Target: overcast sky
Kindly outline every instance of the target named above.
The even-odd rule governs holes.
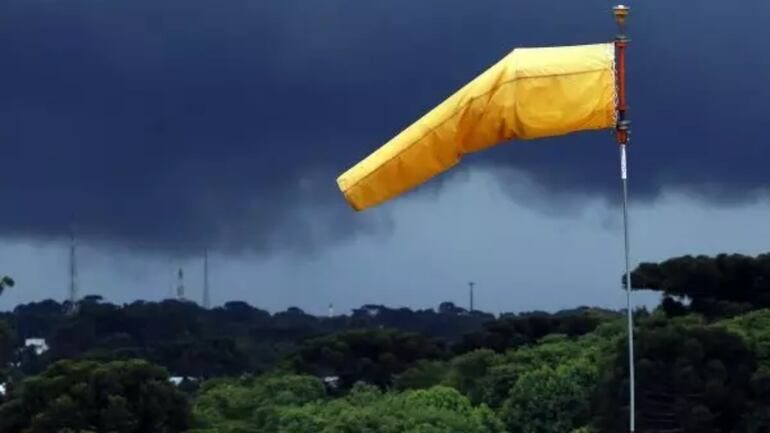
[[[67,285],[67,234],[73,227],[79,238],[80,294],[100,294],[115,302],[168,297],[177,267],[184,266],[189,297],[200,298],[202,249],[210,247],[213,301],[241,299],[272,310],[295,306],[322,313],[330,302],[341,312],[365,302],[430,308],[447,299],[466,304],[467,280],[477,281],[477,306],[492,312],[565,308],[583,305],[621,306],[622,240],[616,146],[607,131],[533,142],[517,142],[467,159],[458,169],[401,198],[364,213],[350,211],[336,188],[335,177],[516,47],[603,42],[615,36],[610,1],[453,0],[366,2],[358,0],[113,0],[2,0],[0,11],[0,161],[0,198],[6,207],[0,216],[0,270],[15,277],[19,286],[0,297],[0,308],[49,297],[63,299]],[[766,1],[650,0],[630,2],[629,94],[634,131],[630,162],[633,263],[690,253],[765,252],[770,241],[766,125],[770,95],[770,4]]]

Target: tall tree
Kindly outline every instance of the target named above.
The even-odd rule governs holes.
[[[759,308],[770,307],[770,254],[764,254],[754,257],[737,254],[720,254],[714,257],[704,256],[684,256],[672,258],[658,263],[642,263],[632,273],[632,288],[660,291],[670,296],[690,299],[694,310],[714,316],[725,315],[732,315],[743,312],[750,308]]]
[[[739,428],[743,418],[752,405],[752,380],[756,366],[755,356],[741,337],[721,327],[697,325],[687,326],[669,323],[652,326],[642,326],[637,335],[637,423],[640,431],[680,429],[687,433],[729,433],[735,431],[746,431]],[[627,347],[620,341],[616,348],[613,365],[607,369],[599,390],[599,413],[602,418],[601,424],[605,431],[618,431],[625,427],[628,417]]]
[[[7,369],[11,360],[13,352],[13,333],[9,325],[4,321],[0,319],[0,383],[4,383],[7,373]]]
[[[0,296],[5,290],[5,289],[14,287],[15,283],[15,281],[10,277],[6,276],[2,276],[1,278],[0,276]]]

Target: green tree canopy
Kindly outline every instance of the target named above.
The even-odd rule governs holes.
[[[14,279],[8,276],[0,276],[0,296],[4,291],[5,289],[14,287],[15,283]]]
[[[0,431],[10,433],[49,433],[70,429],[74,431],[90,431],[101,433],[183,432],[189,427],[190,407],[186,397],[171,384],[165,370],[140,360],[103,363],[89,361],[61,361],[51,366],[41,375],[25,379],[0,407]]]
[[[4,383],[6,380],[7,373],[7,368],[12,358],[13,352],[13,332],[7,322],[0,320],[0,383]]]
[[[347,331],[307,341],[303,344],[293,360],[293,366],[297,371],[318,376],[339,376],[342,389],[349,389],[355,382],[363,381],[383,387],[389,387],[392,383],[394,376],[407,370],[421,360],[438,360],[446,357],[446,351],[436,342],[420,334],[388,329],[366,329]]]
[[[658,263],[642,263],[632,273],[632,288],[657,290],[674,297],[685,297],[691,299],[693,310],[713,315],[734,315],[752,308],[770,307],[770,254],[764,254],[754,257],[737,254],[721,254],[714,257],[690,255],[672,258]]]
[[[503,425],[487,406],[474,407],[469,400],[456,390],[448,387],[437,387],[400,393],[382,391],[377,387],[361,383],[354,385],[347,397],[335,399],[324,398],[319,390],[320,382],[316,379],[298,376],[280,378],[233,382],[222,382],[205,386],[195,410],[199,424],[196,433],[232,432],[325,433],[504,433]],[[296,397],[300,389],[304,398],[269,398],[268,393],[274,396],[287,393]]]
[[[637,367],[637,418],[640,431],[647,429],[681,429],[688,433],[729,433],[744,422],[744,416],[752,406],[752,380],[756,366],[756,358],[746,343],[741,337],[722,326],[688,325],[655,322],[641,327],[637,333],[636,345]],[[599,395],[600,413],[604,418],[600,424],[606,431],[622,429],[627,423],[628,388],[627,347],[620,341],[616,347],[613,365],[606,369]]]

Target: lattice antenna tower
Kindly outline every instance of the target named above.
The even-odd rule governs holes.
[[[203,298],[202,302],[205,309],[210,309],[211,307],[210,289],[209,280],[208,255],[208,249],[204,249],[203,277]]]
[[[181,301],[185,299],[185,294],[184,277],[183,268],[180,267],[178,270],[177,279],[177,287],[176,291],[177,299]]]
[[[67,299],[70,305],[68,312],[71,314],[75,312],[77,308],[78,292],[78,278],[77,255],[76,249],[77,245],[74,231],[70,231],[69,263],[69,283]]]

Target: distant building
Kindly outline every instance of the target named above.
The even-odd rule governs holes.
[[[46,340],[41,338],[30,338],[25,340],[25,347],[32,347],[34,350],[36,355],[41,355],[49,350]]]
[[[197,379],[192,377],[173,376],[169,377],[169,382],[170,382],[175,386],[179,386],[184,382],[186,381],[191,382],[196,382],[199,380]]]
[[[337,376],[326,376],[328,377],[323,377],[322,380],[325,385],[328,389],[335,389],[338,387],[339,383],[339,377]]]
[[[354,310],[354,315],[367,315],[370,317],[375,317],[379,315],[384,309],[384,307],[379,305],[372,305],[368,304],[363,306],[360,308]]]

